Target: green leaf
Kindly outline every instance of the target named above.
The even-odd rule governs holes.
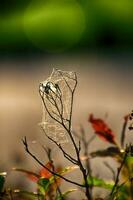
[[[71,189],[67,191],[61,195],[57,195],[56,199],[54,200],[64,200],[65,197],[70,193],[77,191],[77,189]]]
[[[112,190],[114,185],[114,182],[109,182],[105,181],[102,179],[95,177],[91,177],[93,178],[88,177],[88,183],[90,186],[99,187],[110,190]],[[122,185],[118,186],[117,195],[116,193],[117,197],[117,200],[127,200],[129,195],[129,190],[128,186],[124,184],[125,185]],[[115,198],[110,197],[109,199],[111,200]]]
[[[125,164],[128,169],[130,176],[131,177],[133,177],[133,156],[127,156],[125,163]]]
[[[88,179],[88,184],[91,186],[100,187],[111,190],[113,187],[114,183],[106,182],[102,179],[95,177],[91,177],[93,178],[88,177],[87,181]]]
[[[41,192],[44,193],[48,190],[51,183],[50,183],[49,179],[45,178],[40,178],[38,182],[39,187]]]
[[[74,165],[72,166],[68,166],[62,169],[59,173],[60,175],[64,175],[73,171],[74,170],[80,168]]]
[[[0,192],[2,192],[4,185],[5,181],[5,177],[1,175],[0,176]]]

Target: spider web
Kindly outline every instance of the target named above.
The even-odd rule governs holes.
[[[65,126],[68,127],[68,119],[70,118],[71,106],[71,102],[72,94],[70,90],[73,90],[75,83],[75,74],[74,72],[70,72],[58,70],[53,69],[52,73],[48,79],[40,83],[43,85],[40,88],[41,94],[43,97],[46,106],[48,110],[47,111],[44,105],[43,106],[43,114],[42,119],[41,126],[46,134],[51,138],[57,142],[60,143],[66,143],[68,142],[67,133],[63,126],[59,123],[56,121],[57,120],[61,123],[61,119],[59,115],[59,110],[61,114],[62,112],[62,118],[63,116]],[[58,111],[56,107],[53,103],[52,97],[56,102],[59,109]],[[45,92],[47,85],[49,85],[50,91],[49,90],[47,95]],[[56,119],[56,120],[55,121],[49,114],[49,113]],[[54,86],[58,86],[58,90],[56,87]],[[60,99],[59,97],[61,97],[61,101]]]

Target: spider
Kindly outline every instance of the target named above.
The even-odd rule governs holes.
[[[49,93],[52,89],[51,90],[52,83],[51,82],[47,82],[45,86],[44,87],[44,91],[46,94],[50,94]]]
[[[49,92],[52,92],[56,94],[56,93],[60,92],[60,89],[57,83],[53,84],[52,82],[49,82],[45,83],[40,83],[40,87],[39,88],[41,93],[44,94],[44,93],[48,95],[51,93]]]

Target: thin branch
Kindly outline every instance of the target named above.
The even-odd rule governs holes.
[[[76,152],[78,163],[79,166],[83,176],[85,182],[86,194],[86,198],[87,196],[88,200],[92,200],[90,199],[92,198],[89,190],[89,186],[87,178],[87,172],[83,165],[81,160],[80,157],[80,150],[77,146],[74,139],[72,134],[70,130],[68,130],[68,133],[73,144]]]
[[[125,119],[122,129],[121,138],[121,146],[123,149],[124,145],[125,137],[126,131],[128,120]],[[125,118],[126,118],[126,117],[125,116]]]
[[[41,96],[43,104],[46,110],[50,117],[58,123],[60,124],[62,123],[58,120],[52,115],[51,114],[48,109],[45,102],[43,97]]]
[[[85,186],[76,182],[70,180],[55,172],[54,172],[47,167],[33,154],[29,149],[26,137],[25,136],[23,140],[22,138],[22,141],[24,145],[26,152],[35,160],[44,168],[54,175],[59,177],[67,182],[71,183],[80,187],[85,187]]]
[[[71,130],[72,117],[73,107],[74,94],[77,86],[77,76],[75,72],[75,85],[73,90],[72,90],[71,103],[70,112],[70,116],[69,120],[70,120],[69,126],[69,130]]]
[[[52,103],[53,99],[51,99],[51,97],[45,94],[48,101],[54,106],[55,106],[55,103],[53,101]]]
[[[127,153],[126,151],[122,162],[121,163],[120,167],[117,169],[117,173],[115,183],[110,194],[111,197],[113,197],[115,191],[118,185],[119,181],[119,177],[122,169],[124,165],[128,154]]]
[[[56,108],[58,113],[61,118],[62,116],[60,110],[56,101],[56,98],[55,100],[51,94],[50,96],[54,103],[55,108]]]
[[[72,90],[69,84],[68,83],[60,70],[58,70],[58,71],[62,77],[67,86],[72,93]]]
[[[113,176],[113,180],[115,181],[116,179],[115,172],[113,168],[108,164],[109,163],[105,161],[104,164],[111,172]]]
[[[96,137],[96,135],[93,135],[88,141],[87,145],[89,146]]]
[[[60,144],[50,137],[49,137],[45,131],[44,131],[47,138],[52,141],[52,142],[56,144],[56,145],[62,152],[65,158],[67,159],[72,163],[76,165],[78,164],[76,159],[75,159],[70,155],[66,152],[65,151],[62,147],[61,144]]]
[[[47,148],[44,148],[46,153],[49,160],[49,162],[53,163],[52,164],[52,169],[54,173],[55,171],[54,163],[51,156],[51,154],[52,152],[50,148],[46,149]],[[54,180],[56,184],[57,190],[59,194],[62,198],[62,200],[64,200],[63,196],[62,195],[61,189],[59,188],[57,180],[55,176],[54,175]]]
[[[96,136],[94,135],[89,139],[87,138],[85,132],[84,128],[80,125],[80,134],[77,134],[75,131],[74,134],[82,143],[84,147],[84,156],[87,158],[89,158],[89,146],[93,140],[94,140]],[[91,168],[89,159],[85,159],[85,164],[87,171],[87,176],[89,176],[92,184],[91,185],[89,188],[90,195],[92,196],[93,182],[93,180]]]
[[[59,100],[60,98],[61,108],[61,115],[63,116],[64,109],[63,108],[62,93],[59,86],[58,85],[60,92],[60,96]]]

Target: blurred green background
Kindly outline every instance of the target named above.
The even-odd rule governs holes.
[[[132,49],[133,41],[133,0],[116,0],[118,1],[106,0],[5,0],[0,2],[0,48],[1,52],[6,51],[6,52],[21,51],[25,52],[26,51],[57,52],[80,51],[107,47],[119,49],[123,48]]]

